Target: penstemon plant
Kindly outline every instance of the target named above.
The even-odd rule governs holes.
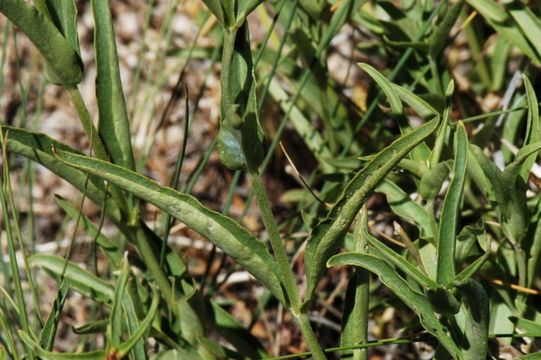
[[[259,359],[269,357],[264,345],[212,298],[202,292],[181,255],[166,243],[170,215],[213,243],[256,279],[292,315],[309,350],[313,359],[326,359],[329,352],[309,316],[328,268],[352,265],[354,273],[345,291],[340,347],[333,349],[347,358],[368,359],[368,347],[400,342],[404,339],[368,342],[368,325],[374,301],[382,304],[377,288],[384,284],[416,317],[410,329],[423,331],[422,341],[436,341],[435,358],[484,359],[497,354],[488,345],[495,337],[541,337],[541,312],[529,296],[538,285],[541,248],[541,204],[538,192],[528,198],[528,182],[541,145],[538,102],[530,77],[523,75],[525,94],[501,135],[502,143],[521,144],[514,154],[508,152],[500,169],[487,154],[490,137],[500,134],[492,113],[474,117],[452,115],[459,95],[441,57],[458,21],[470,27],[474,8],[504,41],[496,45],[508,51],[490,57],[494,69],[507,60],[511,43],[535,64],[541,63],[535,35],[541,34],[541,19],[519,0],[502,5],[492,0],[445,2],[405,2],[401,8],[390,2],[369,2],[379,11],[369,12],[364,0],[324,1],[202,0],[217,21],[221,52],[219,129],[215,142],[220,161],[230,170],[247,173],[268,236],[269,246],[234,219],[210,209],[191,194],[160,185],[139,171],[131,137],[131,121],[122,89],[112,13],[108,0],[91,0],[95,25],[96,87],[99,121],[96,128],[78,86],[84,75],[78,40],[75,1],[41,1],[0,0],[0,11],[32,41],[44,59],[44,68],[48,81],[66,89],[91,145],[92,157],[42,133],[2,123],[3,172],[1,194],[4,219],[15,209],[10,186],[9,154],[18,154],[47,168],[82,192],[84,196],[100,207],[137,254],[127,256],[124,243],[107,238],[95,224],[67,200],[57,197],[57,203],[90,235],[118,274],[113,280],[102,279],[66,258],[38,253],[22,258],[34,301],[38,299],[30,268],[43,268],[58,281],[59,291],[46,320],[38,310],[31,322],[14,247],[25,248],[19,229],[12,231],[10,218],[5,221],[13,286],[0,287],[6,299],[0,306],[0,328],[3,333],[0,358],[29,359],[150,359],[149,337],[156,342],[152,359]],[[318,171],[327,176],[318,195],[310,189],[304,189],[298,206],[304,213],[302,229],[309,231],[304,254],[304,274],[293,272],[291,251],[286,247],[261,176],[288,120],[318,162]],[[400,54],[396,68],[386,75],[367,63],[358,63],[358,69],[381,89],[362,114],[343,98],[325,60],[332,39],[347,23],[365,26],[391,55]],[[104,334],[105,347],[85,352],[55,353],[55,338],[69,289],[78,292],[96,302],[109,315],[74,330],[80,335]],[[400,232],[404,249],[389,246],[371,231],[369,200],[376,193],[382,194],[394,217],[408,226]],[[267,5],[286,32],[275,49],[265,43],[254,53],[247,18]],[[261,108],[268,95],[282,108],[284,116],[267,152],[261,122]],[[163,210],[167,232],[150,228],[142,218],[145,201]],[[383,135],[369,147],[361,142],[358,133],[367,123]],[[501,89],[502,83],[486,77],[487,65],[481,61],[477,72],[484,90]],[[472,55],[479,56],[479,35],[467,29]],[[376,117],[396,119],[393,131],[369,118]],[[485,128],[473,133],[468,123],[487,118]],[[312,112],[323,121],[323,133],[307,118]],[[498,274],[515,287],[500,287],[491,274]],[[526,113],[524,135],[516,129]],[[21,323],[11,326],[8,321],[14,312]],[[423,97],[410,90],[416,86],[424,88]],[[412,19],[422,20],[422,26],[412,26]],[[304,198],[320,200],[313,204]]]

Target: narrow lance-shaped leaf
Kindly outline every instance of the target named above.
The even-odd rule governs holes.
[[[157,289],[153,288],[152,302],[147,313],[145,317],[141,322],[139,326],[130,338],[126,342],[122,343],[119,347],[115,349],[119,357],[122,357],[130,351],[144,334],[149,330],[153,320],[156,315],[159,303],[160,296]]]
[[[378,258],[372,255],[351,252],[336,255],[330,258],[326,265],[330,267],[335,266],[350,265],[363,267],[377,275],[379,280],[384,284],[409,307],[419,316],[421,323],[426,330],[437,338],[440,342],[449,352],[453,356],[457,359],[462,359],[460,351],[436,316],[432,307],[425,297],[413,291],[404,279],[399,276],[394,269]]]
[[[403,107],[399,97],[394,88],[388,80],[378,71],[370,65],[363,63],[359,63],[358,66],[370,75],[382,89],[387,97],[393,114],[398,115],[403,113]]]
[[[96,298],[101,301],[108,302],[114,297],[114,291],[111,285],[75,264],[69,261],[65,273],[65,278],[69,280],[71,287],[84,295]],[[30,267],[34,267],[38,266],[58,276],[62,274],[66,260],[58,256],[41,254],[37,254],[32,256],[28,259]]]
[[[505,194],[503,198],[505,202],[502,205],[502,229],[505,235],[514,243],[518,243],[524,238],[525,234],[524,230],[527,226],[528,220],[528,208],[526,202],[526,196],[527,184],[520,174],[526,161],[537,154],[541,149],[541,142],[535,142],[520,149],[516,156],[514,161],[505,168],[502,174],[502,182]]]
[[[109,338],[114,348],[118,348],[121,343],[123,331],[122,326],[122,304],[124,299],[129,273],[129,262],[128,264],[127,253],[124,257],[121,267],[121,271],[115,289],[109,324],[110,325],[109,334]]]
[[[541,45],[538,40],[541,38],[541,21],[538,16],[532,11],[528,5],[526,5],[519,1],[512,1],[507,5],[507,9],[518,25],[532,46],[536,51],[537,55],[541,56]]]
[[[407,104],[415,111],[424,119],[430,119],[438,115],[438,111],[431,105],[421,98],[412,93],[411,91],[401,86],[391,83],[392,88],[396,94],[401,100]]]
[[[437,261],[437,281],[448,288],[455,276],[455,250],[456,232],[458,224],[458,219],[466,172],[467,162],[468,140],[466,131],[463,123],[459,121],[455,133],[455,156],[452,177],[447,193],[444,200],[438,231]]]
[[[439,287],[437,283],[425,274],[418,268],[398,254],[388,246],[371,235],[367,224],[361,228],[363,238],[366,238],[370,246],[371,252],[372,252],[388,264],[396,267],[402,271],[408,276],[415,281],[425,289],[436,289]]]
[[[434,57],[438,56],[443,49],[448,38],[449,38],[449,34],[452,28],[459,16],[465,1],[464,0],[460,0],[450,6],[446,12],[442,21],[436,28],[434,32],[429,40],[429,52],[430,56]]]
[[[541,63],[541,58],[535,49],[528,40],[521,28],[506,10],[504,10],[495,0],[467,0],[468,4],[475,8],[500,35],[505,38],[508,42],[517,47],[528,56],[537,63]]]
[[[110,2],[106,0],[91,0],[95,24],[95,43],[97,70],[96,90],[99,112],[99,121],[98,130],[101,138],[105,144],[113,162],[131,169],[135,169],[135,165],[132,148],[130,128],[120,76],[114,31],[111,16]]]
[[[95,203],[101,206],[104,201],[105,187],[101,179],[91,176],[87,184],[87,174],[79,170],[65,164],[57,159],[53,154],[52,150],[53,148],[76,153],[81,153],[64,144],[54,140],[45,134],[8,126],[2,125],[2,136],[7,137],[8,151],[19,154],[45,167],[70,183],[81,191],[87,188],[87,197]],[[121,224],[121,220],[120,212],[114,201],[110,201],[110,196],[105,207],[108,215],[114,223]]]
[[[58,0],[54,1],[42,0],[37,0],[36,5],[42,12],[46,11],[46,14],[50,15],[51,19],[57,28],[63,35],[75,51],[80,54],[78,35],[77,30],[77,9],[74,0]]]
[[[220,23],[224,26],[225,26],[224,19],[224,15],[221,3],[221,0],[202,0],[209,9],[216,17]]]
[[[370,274],[368,270],[361,268],[356,268],[353,276],[349,279],[344,301],[344,307],[342,319],[342,330],[340,340],[341,347],[344,347],[359,344],[364,344],[368,342],[368,322],[370,291]],[[368,211],[365,205],[357,219],[354,233],[355,247],[355,251],[368,254],[368,240],[362,230],[368,228]],[[368,353],[366,349],[357,349],[353,351],[352,360],[368,360]]]
[[[65,301],[68,292],[69,286],[69,281],[65,280],[61,282],[55,301],[53,302],[52,309],[40,334],[40,343],[46,351],[52,351],[60,317]]]
[[[96,175],[153,204],[185,223],[189,227],[207,238],[232,257],[242,266],[264,284],[281,301],[285,300],[279,280],[278,270],[267,248],[254,236],[232,219],[207,208],[192,196],[178,192],[168,187],[163,187],[144,176],[117,165],[84,156],[77,155],[62,151],[58,151],[59,157],[67,163],[84,171]]]
[[[64,85],[74,85],[80,82],[83,76],[83,67],[82,62],[77,52],[70,44],[49,18],[28,2],[19,0],[0,0],[0,11],[6,16],[25,33],[39,50],[52,70],[50,73],[52,82]]]
[[[527,99],[528,108],[527,117],[527,127],[525,145],[528,145],[537,142],[541,140],[540,134],[539,113],[539,106],[536,94],[530,81],[526,75],[523,76]],[[534,153],[527,158],[524,162],[521,169],[521,175],[524,181],[527,181],[529,177],[529,172],[535,162],[537,155]]]
[[[77,13],[76,6],[73,0],[59,0],[55,1],[37,0],[35,2],[36,7],[53,22],[56,27],[63,35],[74,50],[80,55],[80,51],[78,38],[76,21]],[[46,62],[45,65],[45,74],[50,81],[55,82],[54,70],[52,70],[50,65]]]
[[[430,224],[430,220],[426,211],[423,207],[411,199],[407,193],[403,191],[400,187],[393,182],[387,179],[385,179],[376,187],[375,192],[380,192],[385,194],[389,205],[395,214],[401,217],[419,225],[422,235],[428,237],[433,237],[432,230]]]
[[[126,295],[123,300],[124,320],[127,326],[128,335],[131,336],[135,333],[137,328],[139,328],[141,319],[144,318],[146,309],[142,301],[138,291],[141,286],[134,277],[130,277],[126,289]],[[132,356],[134,360],[148,360],[148,356],[145,347],[145,339],[141,338],[134,346],[132,349]]]
[[[312,235],[308,242],[305,256],[308,285],[306,301],[310,299],[325,270],[324,266],[328,258],[336,251],[340,241],[348,230],[354,218],[368,197],[379,183],[399,161],[403,158],[416,146],[424,140],[438,128],[441,119],[437,117],[398,139],[379,153],[361,170],[348,183],[338,201],[331,210],[326,218],[321,221],[312,232]]]
[[[102,350],[98,350],[84,353],[59,353],[46,351],[40,347],[38,343],[33,339],[25,332],[19,329],[19,335],[21,339],[26,345],[30,347],[35,351],[36,351],[40,358],[44,360],[102,360],[107,358],[106,352]]]

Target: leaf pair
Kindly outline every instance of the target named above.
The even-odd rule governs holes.
[[[337,202],[330,211],[326,218],[319,223],[312,232],[312,236],[308,241],[305,257],[308,285],[305,303],[310,300],[325,270],[325,263],[338,248],[355,217],[366,200],[372,192],[391,170],[413,149],[420,144],[438,128],[441,119],[436,110],[406,89],[393,85],[372,67],[366,64],[360,64],[361,68],[369,73],[383,89],[387,96],[395,113],[402,113],[402,107],[401,98],[411,106],[417,109],[424,114],[431,114],[433,119],[399,138],[372,158],[365,167],[358,172],[346,186]]]
[[[243,24],[246,18],[257,6],[263,2],[263,0],[202,0],[205,4],[216,17],[222,26],[226,29],[239,26]]]

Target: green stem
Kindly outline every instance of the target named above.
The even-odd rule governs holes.
[[[132,230],[132,235],[138,250],[145,264],[157,283],[167,303],[172,311],[177,315],[177,309],[171,283],[163,271],[158,260],[154,254],[154,250],[151,246],[148,239],[143,226],[138,224]]]
[[[359,328],[357,333],[358,337],[355,341],[360,344],[368,343],[368,318],[369,312],[370,280],[370,274],[368,270],[356,266],[355,273],[355,278],[356,284],[353,317],[354,321]],[[360,218],[355,232],[357,233],[356,240],[355,251],[366,253],[368,253],[368,238],[360,234],[362,228],[368,229],[368,211],[365,205],[362,210],[362,214]],[[355,349],[353,352],[353,360],[368,360],[368,353],[367,349]]]
[[[293,272],[290,266],[288,257],[280,236],[271,208],[271,206],[263,185],[261,175],[256,172],[251,172],[250,177],[254,193],[261,211],[263,222],[268,233],[271,246],[276,257],[282,278],[282,282],[286,291],[289,303],[289,309],[295,318],[306,341],[315,359],[326,359],[323,351],[316,338],[306,313],[301,310],[302,305],[300,295],[297,288]]]
[[[224,35],[222,55],[222,71],[220,79],[220,87],[222,91],[221,96],[221,118],[228,116],[232,105],[234,104],[231,94],[229,86],[231,83],[231,71],[232,63],[235,52],[235,45],[236,37],[238,30],[237,26],[230,29],[224,29]]]
[[[77,86],[73,85],[74,86],[64,86],[69,95],[81,122],[81,124],[86,135],[90,140],[92,148],[97,157],[102,160],[108,161],[109,157],[105,149],[105,147],[98,135],[98,131],[94,126],[91,119],[89,112]]]
[[[327,359],[325,354],[322,348],[318,342],[311,326],[308,315],[304,312],[295,317],[300,329],[304,339],[307,343],[312,355],[313,359],[318,360],[323,360]]]
[[[252,187],[262,214],[262,219],[268,234],[270,243],[277,260],[280,271],[289,302],[289,306],[293,312],[300,312],[301,305],[301,301],[292,270],[291,269],[286,251],[281,239],[271,208],[271,206],[262,182],[261,174],[252,172],[250,176]]]
[[[99,134],[92,121],[87,107],[76,84],[72,86],[66,85],[65,88],[69,95],[81,122],[83,130],[90,141],[92,149],[99,160],[109,161],[109,157],[105,146],[101,140]],[[124,214],[128,213],[128,207],[125,196],[120,192],[116,186],[111,185],[110,189],[112,196]]]

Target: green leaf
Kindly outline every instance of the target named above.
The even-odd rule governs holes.
[[[279,279],[277,266],[274,262],[267,248],[254,236],[232,219],[207,208],[192,196],[178,192],[170,188],[161,186],[144,176],[117,165],[99,160],[62,151],[57,151],[58,156],[67,163],[91,174],[95,174],[125,190],[155,205],[175,217],[200,234],[208,239],[237,261],[242,266],[264,284],[281,302],[284,298]]]
[[[541,352],[536,352],[531,354],[519,356],[519,359],[522,360],[540,360],[541,358]]]
[[[527,287],[531,287],[536,278],[538,273],[538,269],[540,269],[540,263],[539,259],[541,258],[541,219],[538,219],[535,225],[535,231],[529,248],[529,252],[527,249],[526,252],[528,257],[527,264]]]
[[[320,19],[321,16],[323,11],[326,4],[326,0],[300,0],[300,4],[303,9],[309,14],[312,19],[316,20]]]
[[[102,360],[107,358],[107,354],[104,350],[99,350],[83,353],[55,353],[46,351],[41,348],[28,334],[21,330],[19,330],[19,335],[21,339],[26,345],[30,347],[35,351],[36,351],[40,358],[44,360]]]
[[[126,291],[129,273],[129,264],[126,253],[121,265],[120,275],[117,281],[115,288],[109,324],[110,326],[110,341],[115,349],[121,345],[123,331],[122,322],[122,305]]]
[[[419,184],[419,192],[424,200],[433,200],[438,196],[444,182],[448,177],[450,171],[449,162],[439,162],[423,175]]]
[[[434,117],[438,115],[438,111],[434,107],[424,100],[407,89],[401,86],[391,83],[392,88],[396,94],[402,101],[406,103],[424,119],[429,119]]]
[[[26,34],[38,49],[52,70],[52,77],[51,81],[63,85],[74,85],[80,82],[83,76],[83,67],[82,62],[78,54],[62,34],[48,18],[35,7],[26,1],[14,0],[2,0],[0,3],[0,11]]]
[[[460,212],[460,204],[464,186],[467,163],[468,140],[466,131],[463,123],[459,121],[455,134],[455,155],[453,173],[447,193],[444,200],[438,231],[438,242],[437,255],[438,259],[437,266],[437,281],[447,288],[455,278],[455,256],[456,234]]]
[[[212,309],[212,315],[214,319],[216,330],[227,342],[234,346],[238,353],[249,358],[263,358],[269,355],[258,340],[230,314],[217,304],[214,302],[210,302]]]
[[[526,37],[520,26],[507,11],[504,10],[498,3],[493,0],[467,0],[468,4],[475,8],[500,35],[505,38],[508,42],[517,47],[525,54],[537,63],[541,63],[541,58],[539,54]]]
[[[105,319],[101,320],[95,321],[79,327],[75,328],[72,329],[75,334],[82,335],[100,333],[102,333],[106,331],[109,323],[109,319]]]
[[[399,97],[397,93],[390,82],[378,71],[370,65],[363,63],[359,63],[358,66],[363,70],[369,74],[376,82],[380,86],[387,97],[393,114],[398,115],[403,113],[403,107]]]
[[[523,330],[531,336],[541,337],[541,325],[537,322],[530,320],[513,316],[509,318],[514,324]]]
[[[247,167],[251,171],[256,171],[263,159],[264,153],[262,144],[263,138],[263,133],[260,126],[256,94],[256,87],[250,45],[248,24],[245,22],[241,27],[224,31],[224,47],[222,55],[222,69],[220,81],[221,91],[221,115],[220,128],[218,136],[218,153],[222,162],[230,169],[237,170]]]
[[[502,208],[502,229],[505,235],[514,243],[518,243],[524,238],[525,234],[524,230],[527,226],[529,216],[526,201],[526,192],[527,186],[526,182],[521,176],[523,165],[531,156],[535,156],[541,149],[541,142],[537,142],[528,145],[520,149],[516,156],[514,161],[505,168],[501,176],[504,192],[500,204]]]
[[[305,256],[308,285],[306,301],[310,299],[325,270],[324,265],[329,257],[336,251],[341,240],[348,230],[354,218],[368,197],[380,182],[399,162],[404,157],[416,146],[423,141],[437,129],[441,119],[437,117],[429,122],[402,136],[380,152],[361,170],[351,180],[346,186],[342,194],[325,219],[321,220],[312,232],[311,237],[308,242]]]
[[[263,0],[236,0],[236,7],[237,11],[236,18],[236,23],[238,24],[245,21],[246,17],[253,11],[254,11],[257,6],[258,6],[265,1]]]
[[[525,6],[522,2],[518,1],[513,1],[507,5],[507,9],[522,31],[525,36],[529,41],[531,45],[535,50],[537,55],[541,55],[541,44],[538,42],[541,37],[541,22],[538,16],[533,13],[529,6]]]
[[[224,23],[225,18],[222,7],[221,3],[221,0],[202,0],[209,9],[223,26],[227,25]]]
[[[68,262],[65,274],[66,279],[68,279],[71,287],[75,290],[87,296],[95,298],[103,302],[107,302],[114,297],[113,287],[106,282],[71,262]],[[51,272],[57,276],[61,276],[66,260],[60,257],[53,255],[37,254],[28,258],[29,265],[32,267],[40,267]]]
[[[359,344],[364,344],[368,342],[368,323],[370,295],[370,274],[368,270],[360,268],[356,268],[353,275],[349,280],[344,301],[342,321],[342,330],[340,338],[340,346],[344,347]],[[363,232],[363,230],[368,230],[368,212],[365,206],[357,217],[355,229],[353,236],[355,243],[354,250],[363,253],[368,253],[368,239]],[[368,360],[368,354],[366,349],[354,349],[352,356],[352,360]]]
[[[97,76],[96,81],[96,92],[98,101],[99,117],[98,133],[100,137],[104,142],[113,162],[131,169],[136,169],[132,149],[130,128],[120,76],[114,31],[112,22],[110,5],[108,0],[91,0],[95,25],[95,34],[94,38],[96,55]]]
[[[41,0],[36,2],[36,4],[45,2],[45,5],[53,23],[66,39],[73,49],[80,55],[80,50],[77,29],[77,9],[74,0],[61,0],[53,1]],[[38,4],[38,8],[42,9]]]
[[[420,285],[426,289],[435,289],[440,288],[438,284],[410,262],[402,256],[401,256],[389,247],[371,235],[369,230],[367,224],[361,228],[361,235],[368,240],[371,251],[375,253],[380,259],[391,265],[396,267],[414,280]]]
[[[61,314],[65,301],[69,288],[69,281],[65,280],[61,282],[55,301],[53,303],[52,309],[40,333],[40,344],[48,351],[52,351],[57,330],[60,319]]]
[[[82,192],[85,188],[87,174],[79,170],[65,164],[58,160],[53,154],[53,149],[57,149],[80,154],[81,153],[62,143],[56,141],[44,134],[23,129],[2,125],[2,136],[7,139],[7,143],[9,151],[19,154],[42,165],[70,183]],[[101,179],[91,176],[87,184],[87,197],[97,205],[102,206],[104,202],[105,187]],[[121,217],[119,209],[115,202],[108,197],[108,199],[105,207],[108,215],[115,224],[121,224]]]
[[[526,138],[524,146],[537,142],[541,140],[540,134],[539,117],[539,105],[536,94],[530,81],[524,73],[523,79],[527,97],[528,110],[527,114],[527,128],[525,138]],[[527,182],[529,178],[529,173],[537,157],[536,152],[527,158],[522,165],[521,172],[522,179]]]
[[[401,217],[419,225],[422,235],[426,237],[433,237],[432,229],[430,225],[430,220],[426,211],[423,207],[411,199],[407,193],[403,191],[400,187],[388,179],[385,179],[376,187],[375,192],[380,192],[385,194],[389,205],[395,214]]]
[[[500,180],[494,180],[501,185],[501,171],[483,155],[482,150],[475,146],[470,144],[468,151],[467,169],[468,175],[472,179],[474,183],[486,199],[492,202],[496,201],[496,195],[491,181],[485,172],[483,166],[481,166],[480,162],[492,164],[491,171],[495,173]],[[486,165],[487,169],[490,165]]]
[[[466,282],[473,276],[478,272],[491,255],[489,247],[482,256],[478,258],[461,271],[455,278],[454,284],[462,284]]]
[[[115,349],[118,353],[119,357],[121,357],[128,353],[144,334],[149,330],[153,320],[156,315],[158,308],[160,296],[156,288],[153,288],[152,302],[146,316],[141,322],[139,326],[129,339],[118,347]]]
[[[488,350],[488,329],[490,316],[489,313],[489,302],[487,294],[481,284],[471,278],[467,284],[459,286],[458,288],[463,297],[466,315],[463,344],[462,344],[464,359],[469,360],[486,359]]]
[[[144,317],[146,309],[139,295],[139,291],[144,290],[134,277],[130,277],[128,282],[126,295],[123,300],[124,320],[127,324],[128,336],[133,335],[140,324],[140,319]],[[147,360],[148,358],[147,352],[145,348],[145,338],[141,338],[134,346],[131,350],[134,360]],[[158,331],[158,329],[152,328],[149,336],[157,338],[153,333]]]
[[[378,258],[372,255],[351,252],[336,255],[330,258],[327,263],[327,267],[347,265],[360,266],[372,272],[377,275],[379,280],[390,289],[398,297],[419,316],[421,323],[426,330],[437,338],[444,347],[457,359],[461,359],[460,351],[436,316],[432,307],[425,296],[413,291],[405,280],[397,274],[395,270]]]
[[[429,40],[429,53],[431,57],[436,58],[440,54],[443,49],[448,38],[451,30],[459,16],[465,1],[464,0],[460,0],[448,7],[441,23],[437,25],[434,32]]]

